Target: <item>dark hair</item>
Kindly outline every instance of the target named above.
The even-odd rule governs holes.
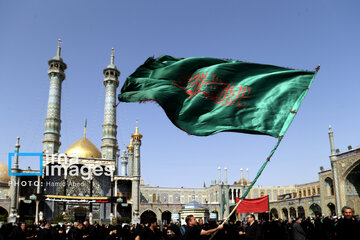
[[[157,222],[157,218],[153,216],[152,215],[149,219],[148,223],[151,224]]]
[[[192,215],[188,215],[185,219],[186,224],[188,225],[188,224],[192,217],[195,217]]]
[[[352,207],[348,206],[344,206],[342,209],[342,213],[344,214],[345,213],[345,209],[350,209],[354,214],[354,209]]]
[[[253,214],[248,214],[249,217],[249,215],[253,218],[254,218],[255,221],[255,215]]]

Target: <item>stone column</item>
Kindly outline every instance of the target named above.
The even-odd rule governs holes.
[[[342,205],[341,207],[341,198],[339,181],[337,165],[336,163],[337,159],[335,148],[334,141],[333,133],[331,125],[329,127],[329,137],[331,154],[330,158],[333,175],[334,182],[335,202],[336,202],[335,206],[336,210],[336,213],[339,217],[342,213],[341,212]]]
[[[218,183],[220,186],[221,182],[221,168],[219,165],[218,170]]]
[[[225,177],[224,175],[225,179],[225,185],[229,184],[228,183],[227,178],[227,169],[225,166],[224,170],[225,174],[224,172]]]
[[[114,186],[114,195],[116,198],[118,194],[117,181],[118,180],[113,180],[115,181]]]
[[[223,190],[222,185],[219,184],[219,195],[220,211],[220,218],[221,220],[224,219],[224,214],[223,216],[224,211],[224,207],[223,196],[222,197],[223,193]]]
[[[39,222],[39,202],[37,199],[36,202],[34,203],[36,203],[35,218],[35,224],[38,224]]]
[[[225,195],[225,202],[226,206],[225,211],[225,216],[226,218],[229,214],[229,186],[227,185],[224,186],[226,194]]]
[[[117,218],[117,209],[118,203],[115,203],[114,206],[114,217]]]
[[[341,205],[341,199],[340,188],[338,172],[338,167],[336,163],[337,159],[337,157],[335,156],[330,156],[332,170],[333,174],[334,182],[334,188],[336,207],[335,205],[336,213],[339,217],[340,216],[342,215],[341,210],[342,206]]]

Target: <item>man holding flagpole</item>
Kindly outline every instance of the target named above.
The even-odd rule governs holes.
[[[223,228],[223,226],[222,224],[215,228],[209,230],[205,230],[198,227],[197,221],[195,217],[192,215],[188,215],[185,220],[187,225],[186,232],[185,230],[184,240],[200,240],[200,236],[203,235],[209,235]]]

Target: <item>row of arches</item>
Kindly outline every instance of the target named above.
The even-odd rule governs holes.
[[[278,218],[287,219],[299,217],[304,218],[309,216],[313,217],[322,215],[322,210],[321,208],[318,204],[315,203],[311,204],[307,212],[306,212],[303,206],[293,207],[288,207],[290,208],[283,207],[279,212],[277,208],[272,208],[270,211],[270,217],[273,218]],[[334,216],[335,214],[335,205],[331,203],[328,204],[328,206],[330,211]]]
[[[150,210],[145,210],[140,216],[140,223],[144,224],[148,223],[151,217],[155,217],[157,218],[156,214],[152,211]],[[171,219],[171,214],[173,214],[169,211],[163,211],[161,215],[161,219],[158,218],[158,220],[160,220],[165,224],[170,223]]]

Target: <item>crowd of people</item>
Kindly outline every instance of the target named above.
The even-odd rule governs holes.
[[[186,217],[186,225],[182,226],[176,224],[158,225],[158,220],[152,216],[146,224],[89,224],[88,221],[65,224],[52,224],[48,223],[44,220],[36,225],[27,226],[25,223],[21,222],[16,225],[10,224],[3,224],[0,230],[0,240],[6,239],[13,240],[23,240],[27,239],[38,240],[113,240],[117,239],[122,240],[206,240],[210,239],[219,240],[326,240],[343,240],[360,239],[360,222],[354,216],[354,210],[350,207],[343,208],[343,217],[339,218],[331,217],[315,217],[315,219],[307,218],[306,219],[298,218],[291,220],[276,219],[267,221],[256,221],[254,214],[249,214],[245,220],[241,222],[230,221],[226,223],[217,223],[211,220],[206,223],[201,219],[198,221],[192,214]]]

